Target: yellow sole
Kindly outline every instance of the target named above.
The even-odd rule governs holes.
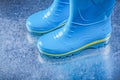
[[[55,28],[54,28],[50,30],[41,32],[32,30],[27,26],[28,31],[32,33],[41,34],[43,34],[48,33],[60,28],[66,24],[66,22],[63,23]]]
[[[81,47],[77,49],[66,53],[58,54],[51,54],[40,50],[41,53],[48,56],[55,57],[61,57],[69,55],[76,52],[81,51],[95,45],[98,44],[108,41],[110,38],[110,36],[107,37],[103,39],[92,42]]]

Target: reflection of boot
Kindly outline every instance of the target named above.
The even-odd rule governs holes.
[[[27,23],[26,21],[26,25],[29,31],[35,33],[46,33],[54,30],[63,26],[64,25],[66,20],[68,19],[69,15],[69,0],[54,0],[53,4],[52,5],[52,6],[47,9],[34,14],[28,18]]]
[[[43,36],[39,39],[38,43],[38,47],[41,52],[42,53],[49,56],[66,56],[68,55],[77,53],[77,52],[87,48],[93,47],[96,48],[99,46],[102,46],[109,40],[111,32],[111,18],[110,20],[112,10],[114,5],[115,0],[70,0],[71,7],[70,16],[68,21],[66,25],[60,29],[57,30]]]

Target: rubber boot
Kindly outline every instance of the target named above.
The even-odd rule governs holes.
[[[36,13],[30,16],[27,20],[26,25],[28,30],[33,33],[38,33],[42,34],[50,32],[58,28],[62,27],[65,23],[69,16],[69,6],[70,8],[69,4],[69,0],[54,0],[53,4],[47,9]]]
[[[38,43],[38,47],[41,53],[49,56],[56,57],[60,57],[69,56],[80,53],[80,51],[85,50],[83,49],[93,48],[97,48],[103,46],[108,43],[109,39],[110,39],[111,31],[111,14],[114,6],[115,0],[70,0],[70,16],[68,21],[66,25],[63,27],[57,30],[43,36],[39,39]]]

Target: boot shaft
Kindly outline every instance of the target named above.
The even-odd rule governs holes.
[[[70,7],[69,3],[70,5],[69,0],[54,0],[53,3],[50,8],[50,11],[54,11],[56,14],[60,14],[62,12],[66,9],[65,13],[66,12],[69,13],[69,7]]]
[[[69,3],[71,1],[69,0],[54,0],[54,2],[59,3]]]
[[[69,4],[71,4],[69,3],[69,0],[54,0],[52,4],[48,9],[45,15],[46,17],[51,16],[51,18],[52,20],[49,21],[56,22],[56,21],[62,21],[63,22],[64,19],[67,20],[69,16],[70,5]],[[62,17],[61,15],[63,15]],[[51,15],[52,15],[52,16]]]
[[[69,5],[70,1],[68,0],[54,0],[53,3],[52,7],[53,6],[55,6],[57,8],[61,6],[64,6]]]
[[[90,24],[99,22],[104,21],[104,20],[109,18],[112,12],[113,7],[115,3],[115,0],[70,0],[70,5],[71,3],[70,8],[70,21],[77,23],[84,24]]]

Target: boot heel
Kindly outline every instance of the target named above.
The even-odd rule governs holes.
[[[106,46],[109,42],[109,40],[107,40],[107,41],[96,44],[89,47],[90,48],[95,49]]]

